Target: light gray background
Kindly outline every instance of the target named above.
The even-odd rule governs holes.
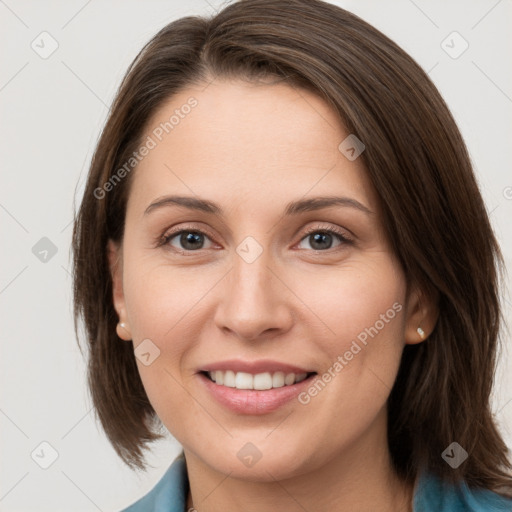
[[[0,195],[2,258],[0,268],[0,302],[2,325],[0,364],[0,422],[1,436],[0,511],[114,511],[126,506],[147,492],[162,475],[181,447],[174,439],[157,444],[148,460],[155,467],[144,474],[132,473],[117,457],[95,420],[86,394],[84,363],[75,341],[71,313],[71,286],[69,250],[73,216],[73,196],[80,200],[90,159],[116,89],[129,63],[146,41],[168,22],[185,15],[213,13],[221,1],[127,1],[83,0],[59,2],[0,0],[0,46],[3,50],[0,72],[0,141],[2,165]],[[509,29],[512,24],[512,2],[508,0],[449,1],[401,0],[390,2],[364,0],[334,2],[362,17],[396,41],[427,70],[449,105],[468,145],[489,211],[508,265],[512,269],[512,157],[511,150],[512,74]],[[506,352],[502,354],[492,406],[508,444],[512,447],[512,367],[510,334],[506,334]],[[440,43],[455,30],[469,43],[469,48],[456,60],[447,54]],[[58,42],[58,49],[45,60],[30,47],[44,30]],[[32,247],[47,236],[59,251],[44,264],[32,253]],[[45,440],[58,452],[58,459],[47,469],[42,469],[30,456],[35,448],[40,461],[49,460],[50,450],[38,446]],[[461,48],[462,40],[447,40],[453,52]],[[507,294],[506,314],[510,324],[512,302]]]

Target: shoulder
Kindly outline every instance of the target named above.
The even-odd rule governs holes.
[[[150,492],[131,505],[119,512],[183,512],[185,509],[188,490],[188,480],[184,455],[182,451],[176,458],[158,482]]]
[[[419,476],[415,490],[414,501],[414,512],[428,512],[432,511],[441,512],[512,512],[512,499],[504,497],[489,490],[469,488],[464,481],[455,486],[445,482],[432,474],[423,471]]]

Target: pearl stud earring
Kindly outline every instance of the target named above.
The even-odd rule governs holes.
[[[424,330],[420,327],[419,328],[418,326],[417,331],[421,339],[424,340],[425,338],[425,334]]]

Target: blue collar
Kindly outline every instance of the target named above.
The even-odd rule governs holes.
[[[414,493],[413,506],[413,512],[512,512],[512,499],[508,499],[498,494],[486,489],[469,488],[465,482],[463,481],[456,485],[449,484],[431,473],[422,470],[419,475]]]
[[[186,463],[183,450],[176,458],[153,489],[147,494],[129,507],[122,510],[121,512],[185,512],[186,502],[189,489],[189,483],[186,468]]]

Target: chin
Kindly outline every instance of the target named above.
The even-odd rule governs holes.
[[[292,447],[274,446],[269,439],[264,442],[252,442],[245,439],[242,441],[232,440],[229,447],[218,447],[213,457],[210,449],[207,457],[202,457],[204,463],[216,471],[234,478],[256,482],[271,482],[277,480],[284,480],[311,471],[309,460],[313,457],[309,457],[298,447]]]

